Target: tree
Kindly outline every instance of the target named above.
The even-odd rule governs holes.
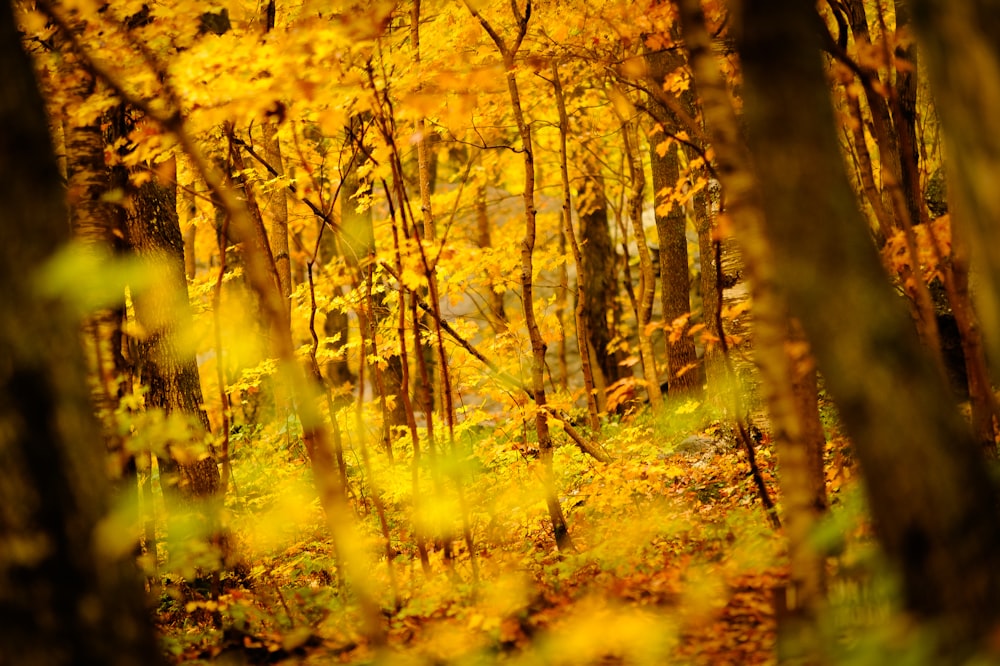
[[[184,348],[181,336],[191,319],[183,255],[184,247],[176,209],[176,196],[173,184],[146,182],[134,194],[132,211],[125,216],[126,241],[132,250],[145,262],[149,270],[161,272],[162,280],[147,290],[137,290],[133,295],[136,320],[144,333],[137,345],[141,381],[149,387],[146,405],[190,417],[197,426],[194,432],[204,435],[212,432],[204,409],[200,373],[192,350]],[[164,469],[164,480],[184,498],[211,499],[220,490],[220,475],[213,452],[195,447],[195,456],[181,454],[181,463],[169,445],[165,456],[159,456]],[[182,442],[181,447],[189,447],[196,442]]]
[[[584,298],[583,317],[586,333],[589,337],[589,347],[595,361],[595,385],[598,390],[598,406],[603,412],[606,408],[605,390],[620,380],[623,374],[617,354],[610,350],[614,332],[609,323],[608,315],[615,310],[617,285],[614,250],[612,244],[608,220],[608,212],[603,178],[596,165],[590,165],[586,170],[577,198],[577,212],[579,221],[581,245],[581,269],[578,277],[579,289]]]
[[[478,11],[466,0],[466,5],[493,41],[503,60],[507,73],[507,87],[522,146],[524,165],[523,203],[525,231],[520,250],[521,259],[520,278],[522,305],[532,351],[530,389],[535,409],[535,426],[544,469],[546,502],[555,540],[560,550],[573,550],[573,544],[555,487],[552,468],[552,441],[546,407],[547,400],[544,382],[545,357],[547,345],[540,333],[535,312],[533,259],[536,242],[535,159],[531,130],[524,116],[516,74],[515,59],[526,35],[531,14],[531,2],[526,3],[523,15],[514,3],[512,7],[517,33],[509,44]]]
[[[700,374],[697,370],[697,356],[693,339],[688,333],[691,314],[690,293],[691,283],[687,244],[687,216],[682,204],[680,156],[678,143],[664,134],[667,109],[651,94],[650,105],[658,108],[660,132],[652,132],[649,143],[655,218],[658,238],[662,312],[667,350],[668,391],[676,395],[683,395],[700,388]],[[663,87],[668,76],[680,74],[679,70],[684,64],[680,49],[676,47],[672,49],[646,55],[650,78],[656,86]],[[690,90],[684,95],[689,105],[693,102],[693,94]],[[680,127],[669,127],[673,134],[680,131]]]
[[[747,3],[741,53],[746,79],[746,121],[767,211],[766,224],[781,288],[811,341],[827,385],[859,455],[879,540],[902,577],[907,608],[936,631],[948,662],[961,662],[998,624],[1000,612],[993,601],[1000,590],[1000,575],[994,566],[1000,556],[1000,522],[996,516],[997,491],[984,466],[978,447],[950,401],[944,380],[920,344],[909,317],[886,280],[842,168],[834,131],[834,123],[819,57],[814,9],[795,0]],[[808,233],[803,233],[804,218],[809,220]]]
[[[2,464],[0,530],[0,653],[26,665],[54,663],[132,665],[160,663],[152,626],[146,617],[138,577],[129,560],[133,540],[98,527],[107,518],[108,496],[104,474],[104,452],[85,386],[83,361],[75,322],[68,301],[38,293],[39,273],[68,240],[63,191],[49,136],[43,104],[15,26],[10,2],[0,6],[0,63],[5,74],[0,80],[0,121],[6,129],[0,140],[0,190],[5,203],[0,216],[0,281],[5,295],[0,304],[0,411],[0,457]]]
[[[990,4],[975,0],[947,5],[929,0],[913,0],[913,23],[921,40],[929,75],[947,138],[947,165],[950,201],[956,218],[952,284],[948,285],[957,323],[962,333],[963,350],[966,357],[976,433],[991,452],[995,452],[996,430],[993,426],[997,408],[983,354],[984,339],[994,360],[1000,352],[1000,253],[996,250],[997,232],[995,222],[1000,205],[1000,196],[987,184],[1000,169],[1000,127],[993,111],[994,102],[984,94],[1000,81],[1000,52],[990,36],[998,20]],[[976,291],[976,313],[968,297],[970,248],[983,276]],[[985,337],[979,331],[979,316],[982,320]]]

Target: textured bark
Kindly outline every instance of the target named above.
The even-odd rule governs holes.
[[[145,333],[138,343],[142,382],[150,387],[145,400],[147,407],[160,408],[167,413],[178,413],[191,416],[207,434],[211,427],[203,407],[203,398],[198,367],[193,353],[182,348],[178,337],[180,332],[190,326],[191,316],[183,256],[183,243],[176,211],[176,196],[172,187],[156,182],[146,182],[132,195],[133,208],[126,217],[126,241],[136,255],[149,264],[149,269],[161,277],[155,287],[132,293],[136,322]],[[218,468],[212,451],[203,451],[195,462],[176,464],[176,469],[166,461],[167,480],[185,497],[206,499],[216,495],[221,485]]]
[[[599,409],[606,409],[604,389],[618,381],[624,376],[616,354],[609,350],[614,334],[609,322],[609,313],[614,312],[617,287],[615,271],[615,252],[612,246],[603,178],[595,165],[588,165],[584,177],[583,186],[578,193],[577,201],[581,243],[581,271],[578,276],[579,288],[585,300],[583,316],[590,345],[590,349],[595,361],[594,368],[599,371],[595,377]]]
[[[280,292],[285,299],[289,301],[292,290],[291,261],[289,246],[287,192],[284,186],[271,188],[266,205],[270,215],[270,223],[267,233],[270,244],[270,250],[279,280]],[[279,178],[285,175],[277,122],[264,122],[262,129],[266,159]],[[265,14],[265,32],[270,33],[275,27],[277,11],[275,0],[269,0]]]
[[[695,196],[695,223],[698,236],[700,264],[700,287],[702,306],[702,322],[710,336],[715,336],[721,327],[718,277],[719,273],[716,261],[716,253],[717,241],[713,239],[715,228],[710,194],[704,191]],[[717,341],[706,345],[703,355],[703,363],[708,395],[718,395],[724,390],[726,370],[719,343]]]
[[[1000,616],[995,600],[1000,592],[1000,524],[996,511],[998,494],[970,432],[949,400],[945,381],[919,343],[911,322],[884,275],[844,173],[835,134],[835,125],[818,50],[814,9],[796,0],[749,1],[745,7],[745,39],[740,48],[745,73],[747,126],[767,209],[767,227],[783,287],[809,338],[831,394],[861,463],[877,534],[888,557],[902,575],[905,604],[918,619],[940,631],[942,661],[961,662],[980,641],[995,632]],[[809,233],[802,233],[802,218],[809,211]],[[934,24],[936,34],[948,34],[943,24]],[[961,65],[980,76],[974,62]]]
[[[287,194],[285,186],[272,188],[268,194],[265,205],[269,215],[267,234],[282,296],[288,301],[292,292],[291,263],[289,245]],[[284,167],[277,126],[273,123],[264,123],[263,128],[265,154],[267,161],[277,172],[279,177],[284,176]]]
[[[668,391],[673,395],[683,395],[699,389],[702,383],[694,341],[687,331],[690,325],[691,307],[690,297],[691,283],[686,233],[687,216],[683,207],[677,202],[672,203],[665,215],[659,210],[680,186],[680,161],[676,145],[672,145],[662,156],[657,149],[657,143],[667,138],[661,133],[653,133],[649,143],[655,218],[659,247],[659,255],[662,317],[665,327],[665,340],[667,351]],[[683,52],[679,49],[647,53],[646,59],[650,77],[660,85],[668,75],[684,65]],[[679,336],[673,335],[670,328],[674,322],[683,317],[689,318]],[[648,103],[659,107],[663,116],[668,116],[669,112],[654,95]],[[687,97],[693,96],[689,90]]]
[[[104,451],[85,388],[84,365],[77,333],[79,321],[70,316],[66,302],[39,295],[37,277],[42,265],[69,240],[62,186],[47,128],[45,112],[27,56],[22,51],[10,3],[0,5],[0,113],[0,196],[4,202],[0,215],[0,354],[0,526],[0,659],[28,666],[59,664],[103,664],[125,666],[162,663],[129,550],[113,554],[96,531],[107,510],[108,489],[104,477]]]

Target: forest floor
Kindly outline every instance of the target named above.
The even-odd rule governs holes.
[[[776,616],[788,574],[782,534],[771,527],[751,479],[745,454],[723,434],[723,425],[685,413],[682,405],[671,423],[643,414],[608,427],[604,444],[616,459],[606,466],[584,457],[570,445],[561,446],[556,457],[557,482],[576,552],[558,552],[537,486],[539,468],[528,440],[494,434],[479,438],[465,449],[464,493],[449,492],[438,478],[436,509],[438,535],[446,524],[461,535],[461,514],[472,527],[474,562],[463,539],[455,537],[447,553],[440,538],[430,547],[428,573],[422,570],[408,525],[413,525],[406,471],[396,483],[390,470],[409,467],[400,451],[395,462],[370,472],[382,479],[377,490],[366,484],[355,496],[372,561],[369,588],[381,602],[387,646],[378,650],[365,638],[355,598],[339,578],[337,559],[322,516],[306,487],[281,484],[301,475],[302,463],[286,450],[282,468],[273,467],[281,456],[244,458],[243,466],[272,470],[261,479],[244,482],[231,509],[233,534],[247,563],[224,576],[214,597],[209,582],[198,583],[196,566],[185,571],[182,558],[171,556],[178,574],[164,574],[157,619],[172,663],[589,664],[766,664],[776,662]],[[844,534],[865,537],[857,512],[842,512],[825,536],[837,554],[836,566],[847,572],[864,558],[863,550],[844,545]],[[837,507],[840,494],[854,496],[849,451],[842,438],[831,432],[827,458],[828,484]],[[774,457],[766,438],[757,447],[757,461],[773,496],[778,500]],[[383,534],[371,495],[380,494],[395,556],[388,567]],[[857,586],[839,586],[848,599],[858,593]]]

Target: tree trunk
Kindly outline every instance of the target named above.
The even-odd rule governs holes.
[[[71,226],[75,238],[97,257],[107,260],[121,251],[119,220],[114,205],[103,200],[110,186],[104,159],[105,142],[99,121],[96,117],[92,123],[75,126],[64,120],[67,190]],[[110,454],[115,457],[113,474],[122,481],[122,490],[126,489],[126,478],[133,486],[127,491],[133,494],[138,490],[133,457],[125,451],[123,437],[117,434],[113,416],[124,393],[127,364],[123,351],[124,292],[119,303],[113,307],[103,307],[87,315],[83,323],[84,347],[95,406],[104,431]],[[70,104],[81,105],[95,92],[96,82],[84,69],[80,68],[71,73],[73,84],[67,94]],[[71,64],[74,58],[66,58]]]
[[[644,166],[639,151],[637,129],[634,122],[628,122],[621,128],[629,170],[631,189],[629,195],[629,217],[632,223],[633,235],[637,245],[640,267],[639,289],[637,303],[637,333],[642,365],[643,375],[650,406],[654,414],[663,408],[663,401],[655,356],[652,345],[652,307],[655,296],[655,280],[650,252],[646,240],[642,213],[644,200],[645,182]]]
[[[609,323],[609,313],[614,312],[617,287],[615,272],[615,254],[611,238],[603,177],[596,165],[588,165],[584,178],[584,184],[577,196],[577,210],[580,229],[581,247],[581,269],[577,279],[581,295],[585,300],[583,316],[591,352],[594,356],[595,380],[599,411],[606,411],[605,389],[624,377],[617,354],[609,350],[615,334]]]
[[[718,169],[728,196],[728,211],[731,215],[753,295],[754,315],[754,358],[762,379],[761,385],[770,418],[770,431],[782,470],[781,481],[785,503],[785,526],[789,547],[791,596],[787,605],[792,612],[780,632],[779,656],[794,650],[794,657],[808,663],[817,661],[817,614],[823,598],[823,559],[812,547],[809,540],[822,508],[816,505],[815,494],[822,485],[822,432],[812,384],[800,365],[805,360],[790,356],[792,335],[786,300],[779,288],[780,271],[765,233],[765,212],[753,165],[721,73],[713,57],[700,3],[696,0],[681,1],[681,19],[709,136],[717,157]]]
[[[677,200],[681,184],[678,145],[672,140],[662,153],[657,143],[669,141],[662,133],[655,133],[650,137],[649,146],[656,226],[659,245],[659,254],[662,316],[665,328],[664,335],[667,351],[668,389],[671,395],[684,395],[700,389],[702,385],[694,339],[688,334],[691,314],[690,293],[691,285],[686,236],[687,218],[684,208]],[[646,58],[650,75],[660,86],[668,74],[684,65],[680,49],[647,54]],[[668,113],[659,100],[651,96],[649,103],[660,107],[664,115]]]
[[[773,244],[780,282],[809,337],[830,391],[861,463],[877,533],[887,555],[902,575],[906,607],[919,619],[937,629],[945,661],[963,661],[981,641],[995,632],[1000,616],[995,600],[1000,593],[1000,522],[995,511],[998,495],[974,440],[949,399],[944,379],[919,343],[911,321],[886,280],[845,175],[820,58],[813,7],[794,0],[749,1],[745,6],[745,37],[740,49],[745,75],[747,125],[767,209],[767,232]],[[977,74],[963,79],[982,89],[979,62],[962,61],[961,68]],[[947,35],[948,17],[962,14],[949,12],[934,27],[934,36]],[[802,233],[802,219],[808,211],[810,232]],[[950,145],[960,152],[964,144],[958,137]],[[975,159],[964,154],[961,164],[975,165]],[[978,134],[976,151],[989,142]],[[997,18],[980,16],[984,28]]]
[[[104,477],[104,451],[85,388],[84,367],[77,334],[79,322],[69,315],[68,302],[39,294],[37,278],[44,264],[69,240],[62,186],[48,131],[46,116],[27,56],[23,53],[10,3],[0,6],[0,124],[0,195],[4,203],[0,211],[0,337],[0,443],[0,506],[4,506],[0,527],[0,655],[24,666],[97,663],[120,666],[163,663],[131,559],[133,538],[98,530],[107,515],[108,495]]]
[[[160,279],[149,289],[132,293],[136,322],[144,332],[138,346],[142,371],[141,381],[150,387],[146,399],[147,407],[160,408],[167,412],[189,415],[205,433],[210,433],[210,425],[204,407],[199,371],[193,351],[183,348],[179,335],[192,325],[183,254],[183,243],[176,211],[176,195],[173,186],[152,181],[142,184],[132,197],[133,206],[125,220],[126,242]],[[212,450],[196,450],[195,460],[182,463],[176,460],[176,467],[167,463],[167,483],[176,486],[166,491],[177,490],[186,498],[208,499],[216,496],[220,486],[219,472]]]
[[[363,144],[363,117],[353,115],[347,129],[351,142],[356,148],[356,155],[344,175],[341,193],[341,252],[348,266],[353,269],[359,285],[367,292],[367,303],[358,312],[360,334],[371,352],[385,357],[384,369],[377,363],[369,364],[375,389],[383,401],[383,447],[391,452],[391,429],[408,424],[404,405],[403,392],[409,389],[402,384],[402,369],[399,355],[377,348],[374,335],[381,324],[392,326],[383,295],[373,293],[375,243],[371,209],[358,210],[357,198],[370,192],[371,184],[359,180],[358,169],[366,160]]]
[[[1000,218],[1000,193],[992,184],[1000,170],[1000,124],[991,92],[1000,84],[1000,48],[993,37],[1000,23],[994,7],[978,0],[944,3],[933,0],[914,0],[910,4],[922,51],[946,137],[949,196],[954,234],[959,240],[955,247],[955,282],[960,296],[965,290],[971,253],[972,270],[980,276],[976,281],[976,305],[988,347],[986,356],[994,360],[1000,358],[1000,238],[995,222]],[[978,353],[975,348],[980,338],[969,303],[952,303],[956,316],[964,313],[968,325],[963,333],[963,345],[971,346],[967,362],[977,363]],[[987,385],[986,392],[979,392],[978,403],[992,402],[985,373],[978,369],[970,378]],[[985,420],[994,418],[983,414],[980,408],[979,431],[985,431]]]
[[[281,293],[286,300],[290,299],[292,289],[289,241],[287,195],[285,186],[272,187],[268,194],[266,204],[270,221],[267,232],[271,252],[275,265]],[[278,133],[278,126],[272,123],[264,123],[263,134],[266,159],[279,176],[284,177],[284,165]]]
[[[270,214],[270,227],[267,234],[270,244],[270,251],[274,261],[282,296],[289,301],[292,290],[291,263],[289,242],[287,192],[283,184],[271,189],[267,202],[267,207]],[[269,121],[261,125],[266,159],[274,171],[277,178],[283,177],[285,173],[280,141],[278,135],[278,123]],[[265,32],[270,33],[275,27],[277,9],[275,0],[269,0],[265,14]]]
[[[561,237],[568,241],[572,255],[577,278],[577,294],[574,315],[577,345],[580,356],[586,401],[588,409],[589,424],[593,432],[598,433],[601,427],[595,392],[585,317],[587,294],[579,288],[582,269],[582,261],[580,249],[572,223],[572,195],[568,167],[567,139],[569,124],[563,89],[557,63],[553,62],[551,66],[552,74],[552,83],[559,114],[560,144],[560,169],[563,191],[562,219],[563,223]],[[569,278],[564,276],[567,283]]]
[[[719,341],[711,342],[712,338],[721,330],[720,314],[721,306],[719,295],[718,277],[719,273],[716,260],[718,241],[713,238],[715,232],[714,213],[720,203],[718,185],[714,186],[695,195],[695,221],[699,245],[700,269],[700,286],[702,305],[702,321],[708,333],[702,359],[708,395],[718,395],[724,390],[726,370]]]
[[[541,335],[534,310],[533,259],[536,236],[535,175],[534,150],[530,127],[524,116],[516,75],[515,56],[527,32],[530,13],[519,15],[516,5],[512,5],[518,33],[514,44],[510,46],[467,0],[465,5],[493,40],[504,61],[509,98],[521,141],[524,161],[524,185],[522,195],[524,207],[525,234],[521,244],[521,298],[532,351],[531,374],[531,391],[535,404],[535,421],[541,460],[543,467],[543,481],[547,506],[557,547],[562,551],[574,548],[556,490],[552,463],[553,449],[546,407],[547,401],[544,382],[546,344]]]
[[[487,271],[485,278],[488,292],[487,297],[489,321],[493,328],[495,334],[505,330],[508,323],[504,303],[504,291],[502,285],[495,284]],[[476,187],[475,205],[477,228],[477,245],[483,249],[492,249],[492,243],[490,221],[487,208],[486,194],[487,190],[485,184],[481,184]]]

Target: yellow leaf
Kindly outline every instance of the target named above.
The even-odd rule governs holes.
[[[424,276],[415,270],[410,268],[403,268],[401,276],[401,281],[406,288],[412,291],[424,286],[426,283]]]

